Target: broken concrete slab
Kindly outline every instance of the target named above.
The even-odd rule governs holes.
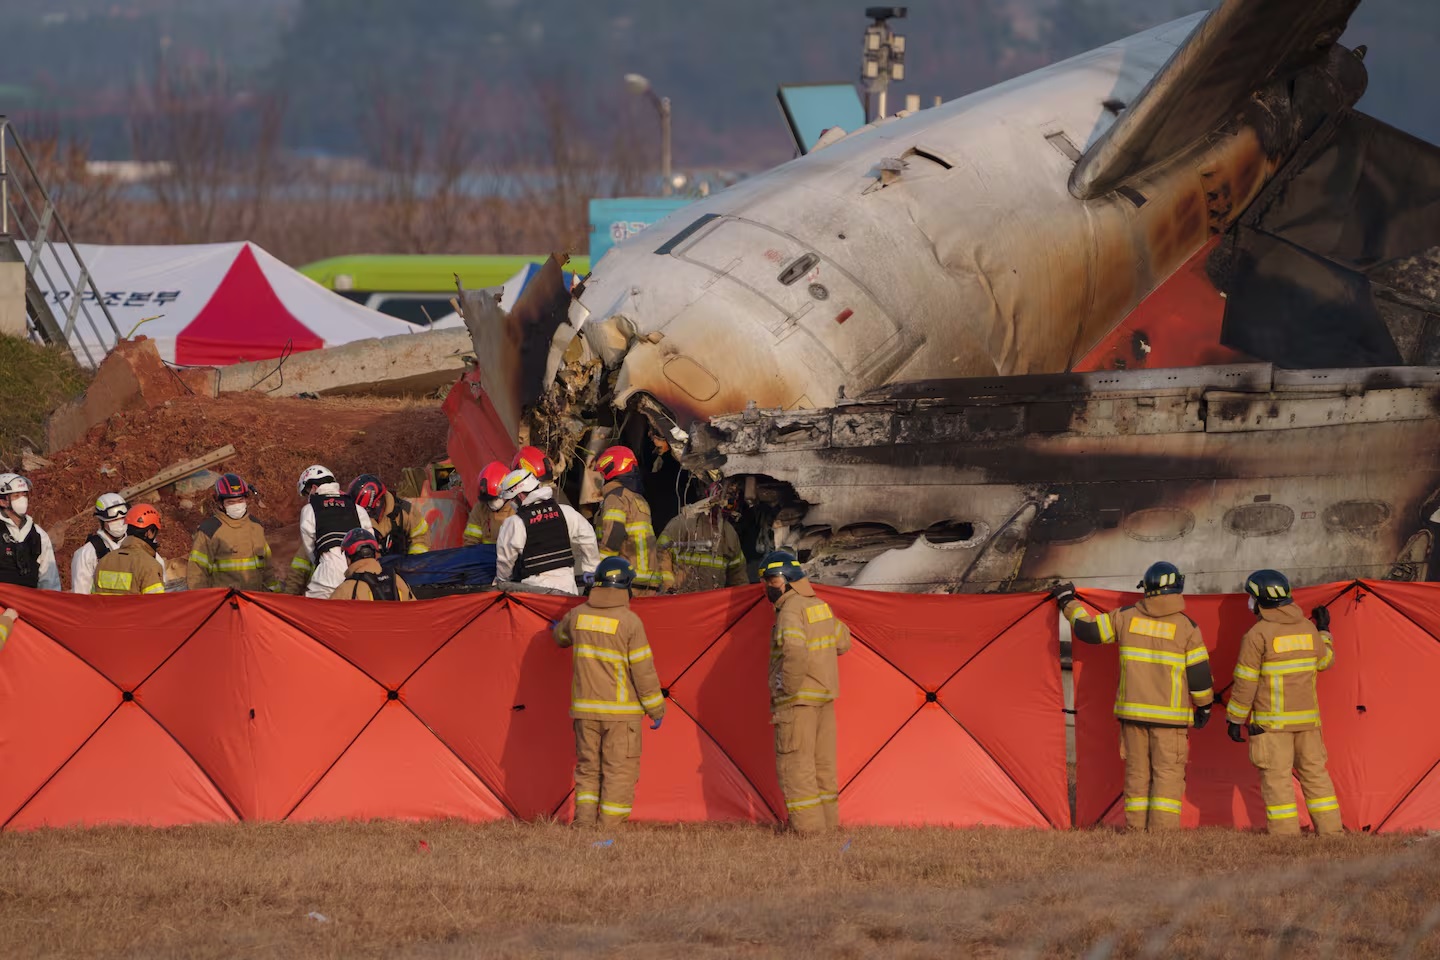
[[[461,357],[474,354],[469,333],[463,326],[449,329],[358,341],[334,347],[293,354],[283,361],[275,359],[219,367],[214,372],[214,387],[216,394],[254,390],[277,396],[291,396],[303,393],[322,395],[366,394],[390,396],[427,393],[453,383],[467,368]]]
[[[121,342],[104,358],[84,394],[56,409],[46,422],[46,444],[49,451],[64,449],[79,441],[93,427],[104,422],[117,412],[154,406],[179,397],[193,395],[213,396],[214,375],[210,368],[176,370],[166,366],[160,357],[154,342],[142,336]]]

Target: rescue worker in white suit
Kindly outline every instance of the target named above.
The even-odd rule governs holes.
[[[312,465],[303,471],[297,483],[297,490],[306,500],[299,517],[301,544],[291,564],[284,593],[327,599],[345,579],[348,562],[341,548],[346,535],[356,527],[374,531],[369,514],[341,489],[332,471],[322,465]]]
[[[0,474],[0,583],[4,583],[56,591],[61,590],[61,582],[50,537],[28,515],[30,484],[26,478],[12,473]]]
[[[529,470],[517,469],[508,473],[501,485],[501,497],[516,502],[516,512],[502,523],[497,536],[497,581],[515,581],[572,595],[577,594],[575,575],[577,561],[581,573],[592,573],[600,560],[594,529],[576,510],[555,500],[553,488],[541,484]]]
[[[96,501],[94,512],[98,522],[98,527],[75,552],[72,558],[71,571],[72,592],[87,595],[93,593],[94,577],[97,564],[104,556],[118,548],[127,535],[125,517],[130,505],[117,493],[109,492],[101,495]]]

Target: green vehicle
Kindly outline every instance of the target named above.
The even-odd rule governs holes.
[[[531,264],[543,264],[549,257],[545,254],[531,255],[351,255],[329,258],[302,266],[298,271],[329,289],[369,308],[423,327],[453,312],[449,301],[455,294],[454,276],[458,275],[467,289],[498,289]],[[589,273],[589,257],[572,257],[567,266],[567,272]]]

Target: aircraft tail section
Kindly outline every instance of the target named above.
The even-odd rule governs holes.
[[[1337,53],[1336,43],[1360,0],[1224,0],[1200,24],[1113,125],[1082,157],[1070,178],[1071,193],[1084,200],[1107,194],[1130,178],[1171,159],[1204,136],[1222,127],[1239,113],[1257,91]],[[1353,57],[1356,70],[1363,91],[1363,69]]]

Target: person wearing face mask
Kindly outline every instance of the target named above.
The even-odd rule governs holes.
[[[1120,755],[1125,764],[1124,810],[1127,829],[1158,831],[1180,827],[1191,726],[1202,729],[1208,722],[1214,705],[1213,682],[1207,649],[1198,626],[1185,613],[1184,576],[1172,562],[1153,562],[1137,585],[1145,594],[1136,604],[1107,613],[1093,611],[1077,599],[1074,584],[1060,583],[1050,593],[1071,625],[1073,639],[1090,644],[1116,644],[1120,670],[1114,712],[1120,727]]]
[[[299,512],[300,546],[291,564],[283,592],[326,600],[343,581],[348,564],[341,548],[346,535],[357,526],[367,530],[374,530],[368,512],[356,504],[353,498],[342,492],[333,472],[319,464],[304,469],[297,483],[297,492],[306,501]]]
[[[1250,609],[1258,619],[1242,638],[1226,713],[1229,738],[1242,744],[1248,728],[1250,760],[1260,773],[1262,798],[1266,809],[1267,833],[1298,836],[1300,828],[1291,775],[1298,780],[1316,833],[1323,836],[1343,833],[1339,803],[1327,767],[1328,755],[1323,741],[1317,687],[1318,673],[1329,669],[1334,659],[1328,609],[1322,605],[1312,610],[1313,623],[1293,601],[1288,579],[1278,571],[1267,569],[1254,572],[1244,581]]]
[[[572,594],[576,593],[575,576],[577,565],[581,574],[592,573],[599,562],[594,533],[583,516],[567,505],[555,502],[553,488],[540,484],[533,474],[523,469],[516,469],[507,474],[501,486],[502,496],[518,505],[514,515],[506,520],[498,535],[496,547],[496,581],[517,581],[528,585]]]
[[[149,504],[140,503],[130,508],[125,517],[127,535],[117,548],[99,560],[96,567],[93,593],[97,595],[132,595],[165,593],[163,568],[157,557],[156,550],[161,529],[161,518],[156,508]]]
[[[502,461],[491,461],[479,474],[477,486],[476,502],[469,514],[463,536],[463,545],[496,544],[499,531],[505,520],[515,513],[516,507],[514,500],[506,500],[501,495],[501,485],[510,470]]]
[[[99,560],[117,548],[126,535],[125,515],[128,510],[128,504],[119,494],[111,492],[103,494],[97,499],[94,512],[99,524],[97,531],[89,535],[72,556],[71,575],[71,589],[75,594],[89,595],[93,589],[95,569]]]
[[[186,576],[188,589],[195,590],[214,587],[256,591],[265,589],[274,582],[270,574],[271,551],[262,525],[249,514],[248,505],[256,491],[237,474],[227,473],[217,479],[213,492],[215,507],[212,515],[201,522],[196,531],[188,559]]]
[[[28,516],[29,496],[31,485],[27,479],[12,473],[0,474],[0,583],[57,591],[61,590],[60,576],[51,541],[46,532]]]
[[[774,605],[775,617],[770,654],[769,683],[778,775],[792,831],[806,833],[839,827],[835,701],[839,692],[837,657],[851,649],[850,628],[834,616],[829,604],[818,598],[796,557],[784,550],[771,552],[762,562],[760,572],[768,599]]]
[[[630,447],[612,446],[601,452],[594,460],[593,467],[603,477],[602,500],[596,513],[596,535],[601,559],[620,555],[632,565],[635,575],[632,591],[637,596],[649,595],[661,588],[663,582],[656,554],[656,535],[652,523],[650,506],[641,492],[643,478],[638,469],[638,460]]]

